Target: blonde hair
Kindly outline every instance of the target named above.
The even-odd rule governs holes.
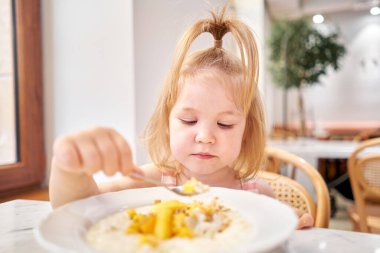
[[[189,28],[178,45],[172,66],[165,81],[157,106],[146,128],[145,135],[149,154],[154,164],[161,169],[179,171],[178,162],[174,161],[171,155],[169,136],[169,119],[170,113],[176,101],[183,83],[190,78],[198,77],[214,70],[220,73],[224,73],[223,78],[227,78],[223,84],[233,91],[233,99],[246,116],[246,124],[242,142],[241,152],[232,166],[239,178],[248,179],[253,176],[261,167],[264,157],[265,135],[265,125],[262,104],[258,88],[258,51],[255,39],[249,28],[243,23],[235,19],[229,19],[225,17],[226,5],[219,14],[211,11],[211,18],[198,21]],[[198,36],[207,32],[212,34],[214,41],[214,46],[188,55],[189,48]],[[222,38],[228,31],[232,34],[240,53],[240,58],[222,48]]]

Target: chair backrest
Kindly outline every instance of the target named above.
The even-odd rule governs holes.
[[[366,206],[366,203],[380,203],[380,137],[362,142],[354,151],[348,159],[348,172],[353,192],[356,211],[359,217],[359,229],[363,232],[369,232],[370,230],[367,221],[368,214]]]
[[[326,228],[329,224],[330,216],[330,202],[328,190],[325,181],[316,169],[302,158],[283,150],[277,148],[267,147],[265,151],[268,158],[267,171],[260,174],[259,175],[270,184],[278,198],[279,199],[288,203],[294,207],[310,213],[314,218],[315,222],[314,226]],[[316,201],[312,198],[310,193],[298,182],[294,179],[296,171],[300,171],[309,178],[310,181],[313,185]],[[289,177],[280,174],[283,165],[288,165],[292,167],[293,171]]]

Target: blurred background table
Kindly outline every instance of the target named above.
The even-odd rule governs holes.
[[[350,156],[353,151],[360,143],[356,141],[339,141],[329,140],[323,141],[315,139],[303,138],[297,138],[299,139],[285,140],[270,140],[267,145],[282,149],[297,155],[303,158],[311,164],[314,168],[318,168],[318,159],[327,158],[331,158],[346,159]]]

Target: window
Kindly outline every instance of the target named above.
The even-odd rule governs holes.
[[[40,0],[13,0],[9,1],[12,5],[13,22],[14,62],[15,98],[15,119],[17,147],[17,156],[16,162],[7,164],[0,165],[0,195],[4,195],[14,191],[29,187],[38,185],[43,181],[45,174],[45,159],[43,129],[43,120],[42,65],[41,38],[40,7]]]

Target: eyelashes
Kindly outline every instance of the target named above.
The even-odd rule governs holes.
[[[198,122],[195,120],[188,120],[180,119],[181,122],[186,125],[194,125]]]
[[[192,120],[178,119],[185,125],[191,126],[197,124],[198,121],[196,120]],[[235,124],[230,124],[222,123],[218,122],[217,124],[219,128],[224,129],[232,129],[234,125]]]
[[[229,129],[233,128],[234,125],[232,124],[228,124],[218,123],[218,126],[223,129]]]

